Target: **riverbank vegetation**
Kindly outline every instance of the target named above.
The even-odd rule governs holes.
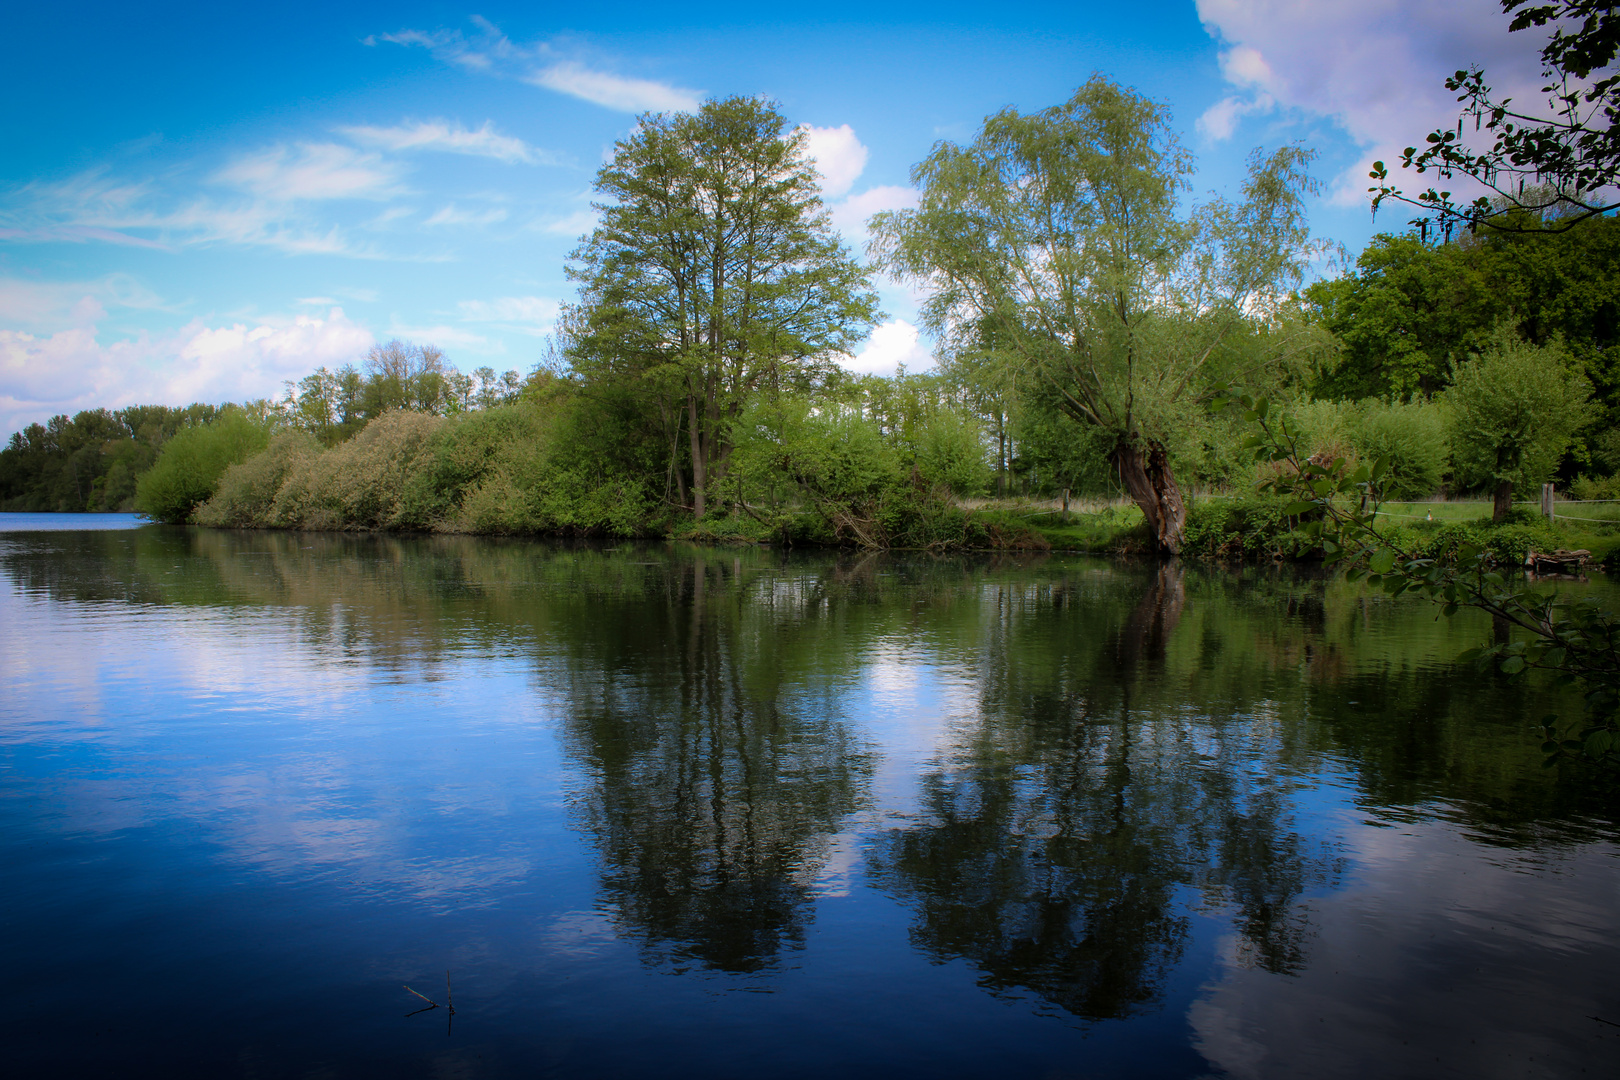
[[[0,509],[141,511],[161,520],[223,527],[642,537],[931,549],[996,548],[1178,553],[1207,558],[1312,558],[1321,547],[1285,502],[1252,494],[1269,467],[1253,462],[1245,423],[1203,407],[1227,383],[1263,395],[1290,416],[1308,461],[1388,462],[1377,496],[1424,504],[1386,512],[1416,550],[1581,546],[1601,553],[1620,537],[1601,503],[1556,526],[1520,507],[1550,481],[1577,499],[1620,498],[1620,224],[1611,215],[1564,221],[1557,207],[1511,208],[1513,230],[1379,235],[1343,273],[1306,284],[1307,269],[1326,253],[1303,221],[1311,152],[1298,146],[1256,153],[1237,197],[1188,202],[1193,172],[1162,107],[1098,77],[1051,110],[993,115],[966,144],[943,142],[915,169],[919,206],[874,218],[868,267],[832,231],[802,139],[769,103],[739,97],[644,120],[597,175],[600,222],[569,263],[580,289],[530,372],[461,371],[436,347],[391,340],[336,371],[322,368],[287,386],[283,397],[235,406],[101,410],[30,426],[0,452]],[[838,365],[880,318],[870,273],[886,273],[920,288],[941,363],[931,372],[856,376]]]

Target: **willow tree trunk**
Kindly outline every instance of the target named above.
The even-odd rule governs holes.
[[[1512,506],[1512,495],[1513,485],[1510,480],[1500,480],[1493,492],[1493,522],[1502,522],[1507,518]]]
[[[1140,444],[1123,443],[1114,450],[1113,459],[1125,487],[1144,514],[1158,552],[1163,555],[1178,555],[1182,545],[1186,513],[1179,487],[1172,473],[1165,448],[1155,441],[1147,440]]]

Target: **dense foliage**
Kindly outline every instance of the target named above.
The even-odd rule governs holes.
[[[57,415],[44,424],[36,423],[11,436],[8,446],[0,452],[0,511],[47,512],[116,512],[133,510],[137,477],[151,467],[163,445],[181,429],[208,422],[218,411],[211,405],[194,404],[188,407],[136,406],[115,410],[102,409],[82,411],[72,417]]]
[[[1297,346],[1287,327],[1290,292],[1313,250],[1303,212],[1311,153],[1297,147],[1252,155],[1240,202],[1215,198],[1188,215],[1180,204],[1192,174],[1191,157],[1178,145],[1165,108],[1097,75],[1064,104],[1027,115],[1008,108],[990,117],[969,145],[941,142],[913,172],[920,206],[874,218],[874,250],[887,269],[930,290],[922,315],[948,354],[982,356],[1004,385],[1029,384],[1045,397],[1049,413],[1104,433],[1109,461],[1146,517],[1159,550],[1174,555],[1181,547],[1185,508],[1170,452],[1174,434],[1198,428],[1204,391],[1212,379],[1272,375]]]

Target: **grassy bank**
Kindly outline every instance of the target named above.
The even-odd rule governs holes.
[[[1389,502],[1380,509],[1381,524],[1395,540],[1422,553],[1442,557],[1464,543],[1486,548],[1505,564],[1522,561],[1526,550],[1583,549],[1591,551],[1594,563],[1620,553],[1620,505],[1560,503],[1554,515],[1567,508],[1569,514],[1549,522],[1530,506],[1517,507],[1507,523],[1492,523],[1490,501]],[[1206,496],[1190,501],[1184,555],[1197,559],[1294,560],[1315,558],[1315,544],[1284,511],[1282,500],[1248,496]],[[1132,554],[1151,549],[1142,513],[1126,501],[1073,506],[1067,520],[1050,504],[1024,504],[1004,509],[1037,530],[1055,551]]]

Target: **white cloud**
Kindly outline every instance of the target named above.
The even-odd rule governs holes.
[[[537,226],[542,232],[558,235],[581,237],[587,235],[595,229],[599,220],[595,210],[580,210],[559,219],[550,220]]]
[[[892,375],[901,364],[912,372],[933,368],[936,359],[921,340],[918,328],[906,320],[894,319],[880,325],[873,330],[866,343],[856,355],[838,361],[847,370],[862,373]]]
[[[868,149],[859,141],[850,125],[845,124],[835,128],[821,128],[801,124],[798,130],[804,133],[806,155],[814,161],[822,179],[822,190],[825,197],[831,199],[843,196],[850,190],[864,169],[868,159]]]
[[[1203,135],[1213,141],[1224,141],[1232,137],[1239,121],[1246,115],[1270,113],[1275,107],[1275,102],[1269,94],[1261,93],[1249,99],[1229,95],[1205,111],[1196,122],[1196,129]]]
[[[560,164],[556,156],[532,147],[519,138],[498,133],[490,120],[474,131],[441,119],[389,127],[361,126],[344,127],[337,130],[358,142],[394,151],[429,150],[484,157],[508,163]]]
[[[431,344],[447,350],[461,349],[482,354],[500,354],[505,352],[504,344],[469,330],[445,324],[410,324],[396,320],[390,323],[389,332],[390,337],[426,344]]]
[[[615,110],[634,113],[648,111],[695,111],[700,104],[701,92],[648,80],[623,77],[589,69],[576,62],[566,61],[536,70],[524,77],[524,81]]]
[[[401,193],[396,168],[378,156],[335,144],[306,144],[293,148],[278,146],[240,157],[215,175],[215,181],[237,187],[268,201],[348,199],[385,199]]]
[[[865,245],[866,223],[870,217],[878,212],[913,208],[917,206],[918,193],[914,188],[892,185],[881,185],[851,196],[829,208],[833,225],[853,244]]]
[[[373,47],[380,41],[411,47],[427,48],[436,59],[478,71],[489,71],[500,61],[526,52],[512,43],[492,22],[482,16],[474,15],[470,19],[481,30],[476,41],[470,41],[459,31],[440,30],[428,32],[406,29],[395,33],[368,36],[362,43]]]
[[[695,111],[703,93],[651,80],[610,74],[573,59],[560,58],[558,53],[569,52],[543,40],[526,46],[513,43],[495,24],[480,16],[471,17],[479,32],[471,41],[459,31],[402,31],[365,38],[368,46],[384,42],[427,49],[438,60],[496,76],[517,76],[526,82],[585,100],[612,109],[633,113],[648,111]]]
[[[491,300],[473,300],[460,302],[458,306],[462,319],[469,322],[497,324],[529,334],[540,335],[550,330],[560,308],[559,302],[550,298],[535,296],[502,297]]]
[[[332,308],[324,317],[310,316],[213,326],[197,319],[170,334],[143,334],[104,345],[98,341],[95,326],[87,324],[43,336],[15,330],[0,330],[0,421],[11,431],[54,414],[104,406],[119,407],[130,404],[240,401],[277,394],[284,380],[298,378],[323,365],[336,366],[360,359],[375,340],[369,330],[347,319],[340,308]]]
[[[470,211],[458,209],[453,203],[442,208],[426,220],[425,225],[485,225],[497,223],[506,219],[509,213],[503,208],[496,207],[480,211]]]
[[[352,197],[383,198],[396,192],[392,169],[374,156],[343,147],[313,147],[290,153],[284,146],[238,159],[213,178],[266,193],[223,199],[201,194],[166,199],[149,184],[113,181],[97,168],[58,182],[33,182],[11,192],[0,212],[0,239],[29,242],[97,241],[165,250],[222,243],[266,247],[292,254],[325,254],[361,258],[389,258],[374,248],[353,243],[339,226],[318,220],[310,200]]]
[[[1226,46],[1221,58],[1222,75],[1245,93],[1218,101],[1199,121],[1200,130],[1213,139],[1230,137],[1243,116],[1265,112],[1276,106],[1334,120],[1366,151],[1359,162],[1338,178],[1331,191],[1336,202],[1365,202],[1370,162],[1381,158],[1396,171],[1402,147],[1422,144],[1427,132],[1455,124],[1459,105],[1442,83],[1455,70],[1482,65],[1496,91],[1524,105],[1542,101],[1539,52],[1545,38],[1532,30],[1512,34],[1496,0],[1323,0],[1305,5],[1294,0],[1198,0],[1198,12],[1207,30]],[[1422,179],[1411,173],[1406,186],[1416,188]]]

